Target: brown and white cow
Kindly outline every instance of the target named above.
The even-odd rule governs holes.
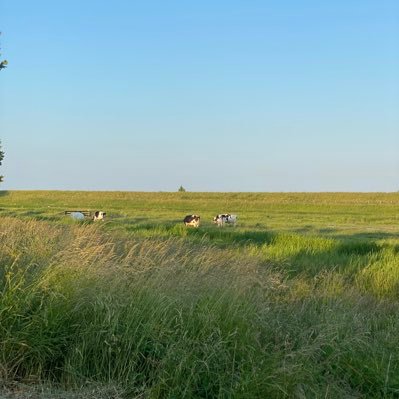
[[[183,221],[185,225],[185,226],[198,227],[199,227],[200,223],[200,216],[196,215],[187,215],[184,219]]]

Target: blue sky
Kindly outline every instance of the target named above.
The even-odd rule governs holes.
[[[0,72],[0,138],[6,154],[0,173],[6,175],[0,189],[55,189],[176,191],[181,184],[191,191],[398,191],[399,184],[399,2],[382,0],[294,1],[141,1],[5,1],[0,2],[1,55],[9,60],[9,68]]]

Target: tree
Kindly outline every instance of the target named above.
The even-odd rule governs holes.
[[[5,152],[1,151],[1,140],[0,143],[0,166],[2,163],[3,158],[4,160],[4,153]],[[4,181],[3,180],[3,176],[0,176],[0,182]]]
[[[178,190],[178,192],[186,192],[186,189],[181,185]]]
[[[0,70],[6,68],[7,64],[8,64],[7,60],[3,60],[1,61],[0,62]],[[1,35],[1,31],[0,33]],[[1,53],[0,55],[1,57]]]

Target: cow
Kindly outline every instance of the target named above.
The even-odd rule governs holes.
[[[227,214],[218,214],[213,218],[213,222],[219,227],[223,227],[225,223],[234,225],[235,227],[238,217],[237,215]]]
[[[94,213],[93,220],[94,221],[100,221],[98,220],[104,221],[104,220],[106,213],[106,212],[101,211],[97,211]]]
[[[183,222],[185,225],[186,226],[197,227],[195,228],[199,227],[200,223],[200,216],[196,215],[188,215],[184,218]]]

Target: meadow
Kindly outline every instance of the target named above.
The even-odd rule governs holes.
[[[112,192],[0,191],[0,397],[63,398],[398,398],[399,392],[399,193],[160,193]],[[94,223],[90,221],[76,222],[64,215],[65,210],[102,210],[107,212],[107,221]],[[212,216],[224,212],[239,214],[239,226],[218,228],[212,222]],[[193,213],[201,215],[200,229],[186,228],[182,222],[184,215]]]

